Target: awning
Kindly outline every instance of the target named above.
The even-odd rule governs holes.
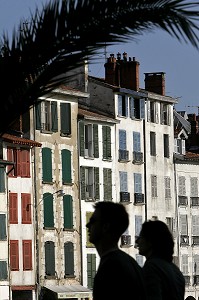
[[[92,298],[92,291],[89,289],[84,287],[84,286],[76,284],[72,285],[58,285],[60,286],[54,285],[45,285],[43,288],[51,291],[56,294],[57,298],[58,299],[79,298],[79,299],[84,298]]]

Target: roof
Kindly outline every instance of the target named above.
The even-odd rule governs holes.
[[[191,133],[191,126],[190,122],[185,119],[181,114],[174,110],[173,113],[174,113],[174,117],[177,119],[173,121],[175,122],[173,123],[177,123],[177,121],[181,124],[181,128],[182,127],[186,130],[188,134]],[[179,127],[179,124],[178,125]]]
[[[25,145],[32,147],[41,147],[42,145],[41,143],[31,140],[20,137],[19,137],[9,134],[6,133],[2,135],[2,139],[7,142],[14,144]]]
[[[76,298],[88,298],[92,296],[92,291],[89,289],[79,284],[75,284],[71,285],[45,285],[43,288],[48,290],[52,292],[57,294],[57,298],[59,299]]]
[[[92,111],[80,108],[78,110],[78,114],[79,116],[84,118],[85,119],[101,121],[112,123],[118,123],[119,121],[114,118],[109,117],[104,114],[104,115],[100,113],[92,112]]]

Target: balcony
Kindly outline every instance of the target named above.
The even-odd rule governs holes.
[[[192,245],[199,245],[199,236],[192,236]]]
[[[178,202],[179,206],[187,206],[188,204],[188,197],[186,196],[178,196]]]
[[[131,237],[132,236],[128,235],[125,234],[121,236],[121,247],[130,247],[131,245]]]
[[[129,151],[127,150],[123,150],[119,149],[119,161],[124,162],[130,161],[129,160]]]
[[[144,153],[140,152],[133,151],[133,163],[136,164],[142,164],[143,162],[143,154]]]
[[[190,204],[192,207],[196,207],[194,206],[198,207],[199,205],[199,197],[190,197]]]
[[[135,206],[137,204],[144,204],[144,194],[140,193],[134,193],[134,202]]]
[[[190,285],[190,276],[186,275],[184,275],[185,283],[186,287],[188,285]]]
[[[128,192],[120,192],[120,202],[123,203],[130,203],[130,193]]]
[[[193,285],[199,285],[199,275],[194,275],[193,278]]]
[[[189,236],[185,235],[181,235],[180,238],[180,245],[185,246],[189,245]]]

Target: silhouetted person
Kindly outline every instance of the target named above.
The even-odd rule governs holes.
[[[119,249],[118,244],[120,237],[128,227],[129,223],[129,217],[125,208],[122,204],[110,202],[99,202],[94,205],[95,210],[86,226],[87,226],[89,235],[90,242],[94,244],[100,257],[100,261],[98,269],[94,279],[93,292],[93,300],[125,300],[130,299],[141,300],[145,300],[146,298],[142,269],[132,257],[123,251]]]
[[[185,280],[183,275],[180,270],[172,261],[173,260],[174,244],[173,237],[167,225],[163,222],[159,220],[151,220],[143,223],[137,242],[140,254],[146,257],[146,260],[143,269],[146,284],[148,300],[184,300],[185,288]]]

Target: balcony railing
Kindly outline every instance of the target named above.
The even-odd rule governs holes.
[[[186,196],[178,196],[178,204],[183,206],[187,206],[188,204],[188,197]]]
[[[185,246],[188,245],[189,245],[189,236],[185,235],[181,235],[180,238],[180,244]]]
[[[136,164],[142,164],[143,162],[143,154],[144,153],[140,152],[133,151],[133,163]]]
[[[129,161],[129,151],[127,150],[123,150],[119,149],[119,161],[124,161],[122,162]]]
[[[124,247],[130,247],[131,245],[131,236],[129,235],[125,235],[125,234],[121,236],[121,246]]]
[[[192,245],[199,245],[199,236],[192,236]]]
[[[184,275],[185,283],[185,285],[190,285],[190,276],[186,275]]]
[[[134,204],[144,204],[144,194],[140,193],[134,193]]]
[[[190,205],[193,206],[199,206],[199,197],[190,197]]]
[[[128,192],[120,192],[120,202],[125,203],[130,203],[130,193]]]

